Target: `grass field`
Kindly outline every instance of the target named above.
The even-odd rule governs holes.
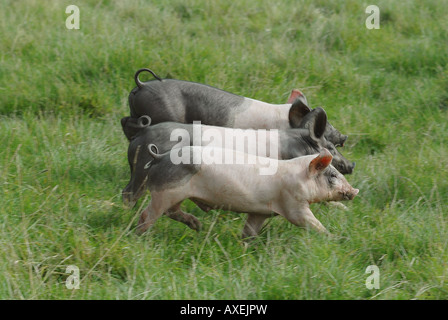
[[[311,1],[204,1],[196,0],[112,1],[73,1],[80,8],[80,30],[66,29],[65,1],[0,1],[0,299],[448,299],[448,5],[446,1]],[[357,164],[354,174],[346,177],[360,192],[346,211],[313,204],[314,214],[333,235],[329,237],[295,227],[281,217],[272,218],[258,239],[246,245],[239,239],[246,215],[223,211],[204,213],[187,201],[183,206],[201,220],[204,229],[199,234],[164,216],[144,236],[136,236],[134,230],[139,213],[149,201],[149,194],[130,211],[122,205],[121,192],[128,182],[127,143],[118,120],[129,113],[126,96],[135,85],[132,75],[141,67],[149,67],[162,76],[206,83],[250,98],[284,104],[292,88],[301,88],[312,107],[323,106],[332,124],[350,137],[341,152]],[[380,30],[367,30],[365,8],[372,3],[381,8]],[[381,288],[369,290],[365,287],[368,265],[379,266]],[[79,267],[81,282],[78,290],[66,289],[67,269],[70,264]]]

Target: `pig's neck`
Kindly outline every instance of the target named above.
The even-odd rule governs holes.
[[[290,128],[289,119],[289,111],[292,104],[271,104],[257,100],[245,98],[243,110],[235,116],[234,128],[249,129],[247,128],[260,129],[275,129],[284,130]]]

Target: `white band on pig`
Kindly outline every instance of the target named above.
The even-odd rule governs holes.
[[[144,169],[148,169],[153,161],[155,159],[150,160],[148,163],[145,164]]]

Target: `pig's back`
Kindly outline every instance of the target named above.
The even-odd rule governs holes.
[[[281,177],[284,173],[284,166],[280,163],[276,172],[271,175],[260,175],[260,164],[249,164],[247,161],[242,164],[233,163],[225,164],[209,164],[205,163],[207,161],[211,162],[212,158],[203,153],[201,168],[191,179],[189,183],[195,188],[191,188],[191,197],[202,201],[213,207],[217,207],[238,212],[245,212],[262,213],[269,214],[278,211],[276,204],[282,190],[281,185],[283,181]],[[224,150],[224,152],[239,153],[228,150]],[[278,161],[278,160],[264,158],[270,161]]]
[[[147,115],[151,117],[153,124],[168,121],[172,121],[184,123],[191,123],[194,121],[200,121],[204,124],[219,126],[231,126],[235,112],[244,107],[245,98],[241,96],[210,86],[193,82],[171,79],[164,79],[163,81],[153,80],[145,82],[141,88],[137,87],[132,90],[129,96],[129,104],[132,117],[137,118],[143,115]]]

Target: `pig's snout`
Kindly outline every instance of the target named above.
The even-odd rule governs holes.
[[[339,144],[340,144],[341,147],[343,147],[348,137],[347,135],[341,135],[341,139]]]
[[[339,191],[339,200],[353,200],[359,192],[359,189],[354,189],[356,188],[349,187],[349,191],[348,189]]]
[[[345,175],[345,174],[349,174],[353,173],[354,167],[355,169],[356,164],[355,162],[351,162],[351,163],[347,161],[348,162],[341,162],[343,163],[337,162],[335,162],[334,165],[339,172]]]
[[[351,188],[351,190],[350,191],[345,193],[344,196],[345,199],[348,200],[353,200],[359,192],[359,189]]]
[[[359,192],[359,189],[357,189],[353,188],[353,190],[350,195],[350,200],[353,200]]]
[[[347,170],[347,174],[349,174],[353,173],[354,167],[355,169],[356,164],[357,163],[353,162],[346,167],[348,167]]]

